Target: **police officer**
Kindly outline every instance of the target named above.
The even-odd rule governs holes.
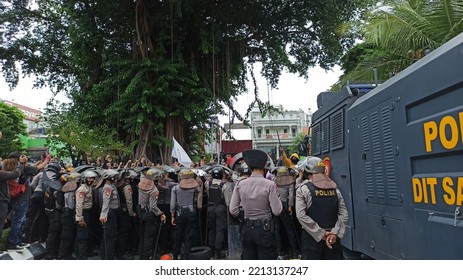
[[[345,224],[348,218],[348,213],[342,196],[336,185],[330,178],[325,175],[324,170],[323,161],[317,157],[310,157],[307,162],[297,181],[296,190],[296,215],[303,228],[301,239],[301,247],[302,259],[322,259],[339,260],[343,258],[342,249],[340,241],[344,234],[345,230]]]
[[[102,259],[114,260],[116,256],[116,246],[118,234],[118,218],[120,206],[120,199],[115,184],[117,178],[119,174],[115,169],[106,169],[101,177],[106,181],[100,193],[101,204],[100,221],[103,228],[103,236],[100,247],[100,254]]]
[[[128,258],[131,259],[138,253],[139,249],[139,234],[140,236],[139,227],[139,220],[137,212],[138,212],[138,195],[139,191],[138,188],[138,184],[140,181],[140,175],[132,169],[128,169],[130,176],[128,180],[130,185],[132,189],[132,196],[133,210],[135,214],[132,218],[132,226],[131,224],[132,229],[129,238]]]
[[[54,169],[46,169],[46,171],[38,173],[33,179],[31,183],[32,194],[28,211],[26,216],[26,220],[23,226],[23,231],[26,238],[27,242],[31,243],[36,240],[35,235],[34,229],[38,229],[38,233],[37,238],[40,243],[45,242],[48,234],[48,218],[45,212],[44,201],[43,179],[45,174],[50,178],[59,176]]]
[[[171,195],[171,205],[170,209],[171,213],[171,224],[176,226],[174,234],[173,259],[178,259],[180,251],[183,244],[182,259],[189,259],[193,242],[192,238],[195,233],[195,227],[197,211],[202,209],[202,191],[195,177],[194,172],[188,169],[184,169],[179,171],[180,179],[180,183],[173,187]]]
[[[175,181],[175,177],[173,176],[174,172],[166,172],[162,174],[163,178],[159,181],[158,188],[159,194],[157,204],[159,208],[166,216],[166,221],[171,221],[170,206],[172,188],[179,183]],[[172,252],[173,246],[173,236],[174,228],[171,223],[166,223],[162,225],[158,245],[160,253],[165,253]]]
[[[61,168],[58,162],[53,162],[48,164],[45,172],[42,173],[42,187],[44,190],[44,200],[45,212],[48,218],[49,224],[48,229],[48,233],[46,241],[46,250],[44,259],[57,259],[59,255],[59,250],[61,238],[61,219],[62,209],[64,206],[64,193],[62,193]],[[53,175],[49,178],[46,171],[51,171]]]
[[[166,220],[165,214],[158,208],[157,203],[159,192],[156,185],[161,177],[161,172],[155,168],[150,168],[146,173],[145,178],[140,179],[139,188],[139,207],[140,211],[139,215],[140,219],[140,259],[145,260],[151,259],[153,255],[153,250],[156,245],[155,243],[159,232],[159,228]]]
[[[275,182],[265,179],[265,168],[268,158],[265,152],[258,150],[247,150],[243,152],[243,156],[247,164],[252,171],[251,176],[238,182],[234,188],[230,204],[230,213],[235,217],[240,216],[240,206],[244,212],[244,218],[242,232],[242,244],[243,250],[242,255],[242,259],[246,260],[263,259],[276,259],[273,255],[276,247],[276,242],[273,231],[273,220],[272,215],[279,215],[282,210],[282,205],[277,193]]]
[[[68,260],[72,259],[72,254],[74,250],[75,236],[76,232],[75,219],[75,192],[80,184],[81,178],[81,174],[77,173],[71,173],[69,176],[67,181],[63,187],[62,191],[64,194],[64,208],[61,215],[61,222],[62,226],[61,241],[59,252],[59,258],[63,260]]]
[[[77,259],[82,260],[88,259],[89,241],[89,229],[88,224],[90,223],[91,215],[91,210],[93,206],[93,192],[92,188],[98,176],[95,171],[91,170],[87,170],[82,173],[82,180],[83,182],[76,191],[76,211],[75,220],[77,223],[76,246],[76,255]]]
[[[130,238],[133,227],[133,220],[136,216],[134,209],[133,200],[133,192],[132,188],[130,184],[130,172],[127,170],[121,170],[119,173],[119,180],[117,184],[117,189],[120,200],[120,206],[121,204],[120,212],[118,218],[118,234],[117,251],[118,259],[129,259],[128,250],[130,242]]]
[[[224,241],[225,232],[227,224],[227,210],[224,197],[224,194],[229,186],[224,175],[224,169],[220,166],[216,166],[211,169],[211,174],[212,180],[206,182],[205,186],[208,199],[208,243],[215,255],[215,259],[223,259],[222,249]]]
[[[294,176],[290,174],[290,170],[284,166],[280,166],[275,169],[274,174],[275,175],[274,180],[278,188],[278,194],[283,206],[283,211],[279,216],[275,217],[277,246],[277,252],[281,258],[283,254],[282,248],[283,242],[281,238],[283,231],[285,232],[285,236],[288,238],[288,242],[291,248],[291,257],[297,257],[300,253],[294,223],[291,216],[294,206],[294,185],[295,183]]]

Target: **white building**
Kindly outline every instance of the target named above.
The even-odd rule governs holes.
[[[299,133],[307,134],[310,126],[310,115],[301,110],[283,111],[280,113],[273,115],[267,115],[263,118],[257,106],[251,112],[252,139],[253,148],[272,153],[272,155],[278,157],[280,154],[279,149],[280,145],[286,148],[292,145],[294,140]]]
[[[18,108],[25,116],[24,121],[27,127],[27,132],[30,138],[37,138],[45,134],[44,122],[40,119],[42,112],[39,110],[22,105],[14,102],[0,99],[3,102],[8,105]]]

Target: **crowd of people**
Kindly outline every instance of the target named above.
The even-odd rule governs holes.
[[[238,251],[241,259],[278,259],[291,258],[314,259],[342,259],[342,251],[339,239],[343,237],[347,213],[342,196],[335,184],[324,173],[323,160],[311,156],[304,165],[297,166],[300,157],[295,153],[288,158],[282,149],[282,166],[269,164],[270,158],[266,153],[259,150],[245,150],[240,157],[229,158],[223,166],[212,162],[207,164],[202,160],[198,166],[156,165],[143,158],[137,161],[130,160],[125,163],[114,163],[111,156],[83,162],[75,168],[68,168],[48,154],[35,164],[29,164],[26,156],[18,152],[13,153],[3,160],[0,172],[0,234],[6,222],[10,229],[6,248],[0,250],[22,250],[34,241],[45,243],[45,259],[158,259],[167,256],[171,259],[193,259],[192,247],[205,245],[211,249],[213,259],[233,258],[229,246],[235,241],[240,244]],[[12,197],[10,190],[12,180],[25,185],[26,189],[18,196]],[[232,228],[239,228],[239,240],[230,240]]]

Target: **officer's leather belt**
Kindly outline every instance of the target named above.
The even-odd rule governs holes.
[[[226,205],[224,203],[218,202],[208,202],[208,206],[215,206]]]
[[[254,226],[263,226],[267,223],[270,222],[270,218],[268,219],[254,219],[256,220],[249,219],[245,219],[245,222],[244,220],[245,225]]]

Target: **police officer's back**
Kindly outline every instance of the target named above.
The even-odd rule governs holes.
[[[209,245],[214,251],[216,260],[224,258],[221,252],[223,245],[227,220],[227,211],[225,197],[226,190],[230,188],[229,187],[226,176],[225,176],[223,167],[217,166],[211,169],[212,181],[206,181],[206,187],[208,198],[208,241]]]
[[[173,253],[174,259],[178,259],[180,252],[181,247],[182,249],[182,259],[189,259],[193,242],[193,237],[195,233],[195,224],[197,216],[197,208],[199,211],[202,207],[202,190],[194,176],[193,171],[186,169],[179,172],[181,180],[177,185],[172,188],[170,208],[171,214],[171,224],[175,226]]]
[[[244,217],[242,234],[243,238],[242,244],[243,248],[242,259],[275,259],[274,253],[276,245],[276,241],[273,232],[273,222],[272,215],[279,215],[282,210],[282,204],[276,192],[276,186],[274,182],[264,178],[265,172],[265,167],[268,158],[265,152],[258,150],[247,150],[243,152],[243,156],[247,164],[252,171],[251,176],[238,182],[234,189],[230,204],[230,213],[237,218],[240,214],[240,207],[244,212]]]
[[[323,162],[320,158],[312,157],[308,161],[296,183],[296,215],[303,228],[301,239],[301,251],[302,259],[342,259],[342,249],[340,241],[345,232],[345,224],[348,218],[348,213],[341,192],[336,188],[336,184],[328,177],[324,173],[324,169]]]

